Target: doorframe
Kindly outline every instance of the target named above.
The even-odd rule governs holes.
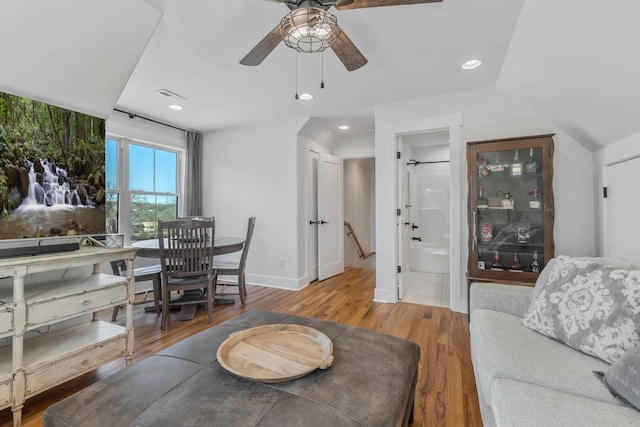
[[[450,212],[451,216],[450,265],[450,284],[451,306],[452,311],[466,312],[466,294],[462,288],[467,286],[463,273],[467,267],[463,261],[461,207],[467,195],[467,189],[462,187],[463,155],[462,114],[443,115],[412,120],[387,122],[376,122],[375,150],[376,154],[376,242],[377,253],[376,264],[377,277],[374,301],[397,303],[396,278],[396,259],[397,255],[396,228],[397,173],[396,150],[396,142],[399,135],[444,130],[449,131],[450,168]]]
[[[315,188],[309,188],[313,186],[313,162],[318,162],[319,155],[318,151],[307,147],[305,150],[306,155],[305,160],[306,164],[305,183],[306,187],[305,198],[305,218],[304,218],[306,245],[306,259],[305,263],[306,267],[306,285],[318,279],[318,230],[317,226],[311,226],[308,221],[310,220],[317,221],[317,201],[318,197],[317,178],[317,167],[315,177]],[[315,199],[316,215],[311,215],[310,207],[311,201]],[[315,234],[315,238],[311,237]]]
[[[609,220],[608,216],[609,208],[609,202],[608,198],[602,195],[603,188],[608,188],[610,185],[608,173],[610,167],[640,158],[640,153],[632,156],[606,163],[600,168],[600,185],[596,184],[596,196],[597,200],[600,200],[601,224],[601,247],[599,251],[600,256],[609,257],[613,255],[609,253]]]
[[[405,201],[403,191],[407,191],[407,196],[410,200],[410,194],[408,170],[406,153],[408,143],[404,142],[400,137],[395,137],[396,152],[400,154],[396,161],[396,208],[399,209],[401,214],[396,216],[396,265],[400,268],[400,272],[396,274],[396,297],[397,301],[402,301],[406,289],[404,281],[409,271],[408,234],[406,227],[407,214],[410,210],[404,202]]]

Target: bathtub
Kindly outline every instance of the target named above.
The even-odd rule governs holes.
[[[450,252],[449,248],[439,248],[429,244],[415,241],[410,243],[409,254],[409,262],[410,270],[416,272],[438,273],[443,274],[450,274]]]

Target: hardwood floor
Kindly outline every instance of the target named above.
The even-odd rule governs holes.
[[[414,426],[482,426],[470,354],[467,316],[444,308],[403,303],[387,304],[373,302],[375,283],[375,271],[351,268],[347,268],[344,274],[319,283],[315,282],[299,292],[253,286],[248,287],[247,305],[243,308],[240,304],[215,306],[213,325],[252,309],[263,309],[318,318],[376,330],[411,340],[419,344],[422,352],[415,402]],[[178,321],[176,312],[170,316],[167,331],[160,332],[160,317],[153,313],[144,313],[144,306],[136,306],[134,311],[135,347],[134,363],[189,336],[211,327],[207,322],[206,310],[199,309],[193,321]],[[119,360],[28,400],[23,411],[23,427],[41,426],[41,414],[48,406],[104,377],[124,368],[124,361]],[[0,411],[0,426],[11,426],[11,410]],[[103,320],[110,320],[111,310],[100,313]],[[120,324],[124,323],[124,312],[118,318]]]

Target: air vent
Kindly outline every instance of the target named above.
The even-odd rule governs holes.
[[[177,101],[185,101],[188,99],[176,93],[166,89],[161,89],[156,91],[156,93],[174,100]]]

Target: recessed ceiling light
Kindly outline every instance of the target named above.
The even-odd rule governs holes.
[[[299,99],[302,100],[310,100],[314,98],[314,96],[312,94],[308,93],[303,93],[299,95]]]
[[[468,70],[474,69],[480,66],[482,62],[482,61],[478,59],[473,59],[466,61],[462,66],[463,69]]]
[[[180,105],[176,104],[172,104],[168,106],[171,109],[177,111],[183,110],[183,107]]]
[[[344,124],[342,126],[341,124],[338,128],[338,129],[343,130],[348,130],[350,127],[348,125]]]

